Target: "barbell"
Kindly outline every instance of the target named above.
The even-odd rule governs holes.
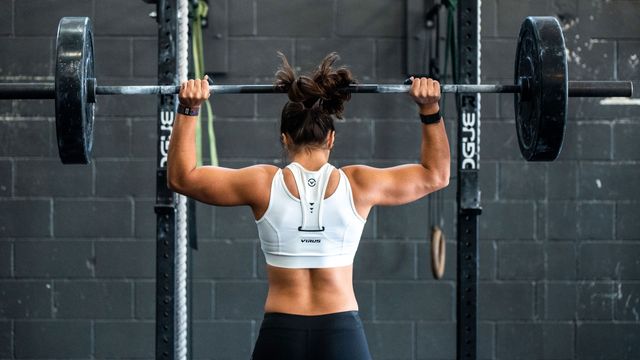
[[[633,92],[632,81],[568,81],[565,42],[560,23],[553,17],[527,17],[522,24],[519,35],[515,63],[514,84],[505,85],[499,84],[489,85],[443,84],[440,89],[444,93],[514,93],[515,120],[520,150],[525,159],[531,161],[553,161],[561,150],[565,130],[568,97],[631,97]],[[58,26],[55,79],[54,83],[0,83],[0,99],[55,99],[56,134],[60,158],[64,164],[89,163],[91,159],[96,95],[134,95],[179,94],[179,85],[151,86],[98,86],[94,73],[93,29],[91,20],[86,17],[63,17]],[[243,85],[211,85],[210,89],[214,94],[269,93],[283,93],[283,89],[270,85],[247,84]],[[340,90],[353,93],[401,93],[409,91],[410,85],[400,84],[353,84]]]

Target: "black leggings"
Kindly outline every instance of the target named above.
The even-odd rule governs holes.
[[[285,360],[370,360],[371,358],[361,320],[357,311],[342,312],[315,316],[296,315],[281,313],[266,313],[253,351],[252,360],[258,360],[272,359]]]

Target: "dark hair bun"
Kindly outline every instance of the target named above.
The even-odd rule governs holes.
[[[338,53],[333,52],[327,55],[313,73],[308,76],[303,75],[298,77],[286,58],[282,53],[278,52],[279,57],[282,59],[282,67],[277,71],[275,86],[287,92],[290,101],[301,103],[307,108],[318,107],[321,112],[341,118],[344,111],[344,102],[350,100],[351,94],[340,89],[356,83],[349,69],[345,67],[333,68],[333,64],[339,59]]]

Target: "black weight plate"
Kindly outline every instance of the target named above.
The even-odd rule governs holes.
[[[95,103],[87,101],[87,78],[94,78],[94,64],[92,24],[88,17],[65,17],[60,20],[57,36],[57,50],[55,80],[56,104],[56,129],[59,154],[63,164],[88,164],[91,160],[93,133],[94,111]]]
[[[520,30],[515,62],[515,84],[519,83],[522,77],[526,80],[522,83],[528,90],[521,94],[516,93],[514,100],[517,132],[520,149],[524,159],[531,161],[551,161],[556,159],[562,147],[566,121],[568,92],[567,67],[564,38],[560,24],[555,17],[527,17],[523,23]]]

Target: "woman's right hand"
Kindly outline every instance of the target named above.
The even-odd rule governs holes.
[[[433,114],[439,111],[439,102],[441,95],[439,82],[429,78],[417,78],[411,77],[412,82],[409,94],[420,108],[420,114],[427,115]]]
[[[193,108],[199,107],[202,103],[208,99],[210,95],[208,77],[209,76],[205,75],[204,79],[194,79],[186,81],[181,84],[179,95],[179,103],[186,107]]]

